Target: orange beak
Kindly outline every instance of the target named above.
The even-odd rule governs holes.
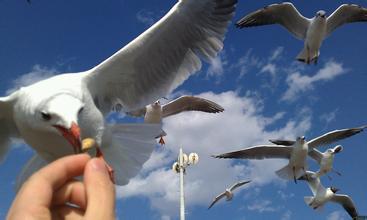
[[[80,153],[81,153],[81,146],[80,131],[80,127],[74,122],[72,122],[70,129],[67,129],[61,126],[57,125],[53,126],[57,129],[58,129],[63,136],[72,146],[75,154]]]

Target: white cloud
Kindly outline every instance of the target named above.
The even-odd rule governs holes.
[[[248,210],[252,211],[256,211],[260,213],[265,212],[274,212],[278,210],[280,208],[271,206],[273,205],[271,201],[269,200],[255,200],[253,203],[247,206]]]
[[[347,219],[345,217],[345,213],[341,211],[335,211],[331,213],[327,216],[327,220],[343,220]]]
[[[269,62],[271,62],[276,60],[280,58],[284,50],[284,47],[276,47],[278,48],[274,49],[270,57],[269,58]]]
[[[282,215],[281,220],[290,220],[292,215],[292,212],[289,210],[288,210]]]
[[[277,71],[277,67],[276,65],[272,63],[269,63],[265,65],[265,67],[264,65],[260,71],[260,73],[269,73],[273,76],[275,75]]]
[[[238,59],[236,62],[230,65],[229,69],[237,74],[239,74],[239,78],[241,78],[245,76],[252,68],[258,69],[262,67],[263,63],[260,58],[252,54],[252,49],[248,49],[245,55],[239,58]]]
[[[336,77],[341,75],[347,73],[347,69],[344,68],[342,64],[334,61],[330,61],[325,64],[323,68],[321,69],[313,76],[303,75],[299,72],[295,72],[290,74],[287,78],[288,89],[283,96],[281,100],[289,101],[293,101],[297,99],[299,94],[306,91],[314,89],[316,83],[318,83],[332,80]]]
[[[320,116],[320,120],[324,122],[325,124],[324,129],[326,129],[329,125],[332,122],[336,120],[337,113],[339,112],[339,108],[338,108],[333,111],[328,113],[323,114]]]
[[[310,116],[305,113],[298,118],[289,120],[280,128],[268,131],[267,126],[282,118],[284,113],[279,113],[271,117],[264,117],[261,112],[264,107],[261,100],[250,96],[241,97],[234,92],[231,91],[219,94],[209,92],[197,95],[221,104],[226,110],[221,114],[209,114],[197,112],[189,112],[170,117],[164,120],[163,129],[167,132],[166,145],[152,156],[144,166],[142,172],[127,185],[116,189],[120,198],[127,198],[135,196],[143,196],[149,198],[152,208],[159,211],[164,216],[175,216],[179,207],[179,180],[177,175],[171,171],[171,165],[177,158],[179,146],[183,148],[186,153],[197,152],[200,157],[200,161],[197,165],[188,168],[185,177],[185,186],[186,204],[188,208],[197,205],[206,207],[215,196],[236,181],[252,179],[251,184],[238,189],[235,194],[267,184],[272,183],[285,185],[283,181],[276,177],[274,171],[285,165],[286,161],[280,160],[249,161],[218,159],[210,157],[211,155],[235,150],[256,144],[266,143],[269,138],[290,136],[289,134],[297,135],[304,134],[310,127]],[[236,199],[246,198],[236,195]],[[209,182],[211,187],[206,187]],[[224,203],[218,202],[218,206]]]
[[[226,58],[225,53],[223,50],[219,55],[214,58],[210,60],[210,65],[207,71],[207,76],[212,77],[210,76],[219,77],[224,73],[224,69],[228,62]]]
[[[39,65],[34,65],[32,68],[31,72],[22,75],[18,78],[14,80],[13,80],[11,88],[6,91],[7,95],[17,90],[21,87],[30,85],[34,83],[50,77],[54,75],[59,72],[56,69],[44,67]]]

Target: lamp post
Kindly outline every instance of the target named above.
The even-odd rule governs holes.
[[[180,177],[180,220],[185,220],[185,213],[184,194],[184,175],[186,172],[186,168],[190,165],[194,165],[198,162],[199,158],[197,153],[190,153],[189,156],[183,153],[182,148],[180,148],[179,152],[178,161],[174,163],[172,168],[174,172],[179,173]]]

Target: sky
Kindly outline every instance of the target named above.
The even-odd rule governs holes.
[[[237,220],[260,219],[298,220],[315,219],[340,220],[349,218],[343,209],[335,204],[329,204],[321,211],[314,211],[304,203],[303,198],[312,194],[304,182],[283,181],[273,173],[286,164],[286,160],[268,160],[254,161],[213,159],[210,155],[236,150],[259,144],[267,144],[270,138],[293,138],[304,135],[308,140],[332,130],[367,125],[365,94],[367,90],[367,74],[365,68],[367,45],[364,40],[367,33],[366,24],[349,24],[338,29],[323,43],[318,64],[308,66],[294,60],[304,44],[278,25],[237,30],[232,23],[225,38],[223,51],[167,97],[172,99],[184,94],[207,98],[223,106],[225,111],[219,114],[210,114],[191,112],[169,117],[163,121],[163,127],[168,135],[165,139],[167,144],[163,147],[157,146],[151,157],[144,165],[142,171],[125,186],[117,187],[116,213],[119,219],[179,219],[179,178],[170,168],[177,157],[179,147],[183,147],[185,153],[197,152],[201,158],[198,164],[188,168],[185,177],[186,211],[187,219],[232,219]],[[104,1],[69,0],[59,1],[33,0],[31,4],[24,0],[0,0],[0,95],[5,96],[20,87],[60,73],[84,71],[93,67],[127,44],[159,19],[174,5],[176,1],[151,0],[133,1],[122,0]],[[360,215],[367,214],[367,172],[364,161],[367,150],[367,133],[362,133],[337,143],[344,145],[344,150],[336,156],[334,166],[343,176],[331,174],[332,180],[322,176],[322,182],[326,187],[333,186],[341,189],[340,193],[352,196]],[[14,186],[17,175],[33,153],[30,147],[16,140],[5,161],[0,166],[0,219],[4,218],[15,195]],[[304,16],[311,17],[322,8],[329,14],[345,1],[310,1],[292,1]],[[239,189],[231,202],[220,201],[211,210],[207,209],[213,198],[227,187],[238,180],[253,180],[250,184]],[[233,22],[246,14],[274,2],[264,0],[239,1]],[[319,169],[313,161],[309,161],[310,171]],[[353,2],[367,7],[367,0]],[[122,121],[132,120],[121,115]],[[320,148],[323,152],[328,146]]]

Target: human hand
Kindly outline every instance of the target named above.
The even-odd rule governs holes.
[[[111,181],[105,164],[101,159],[95,158],[91,159],[87,154],[81,154],[77,155],[69,156],[56,160],[35,173],[25,182],[19,191],[8,213],[7,220],[20,219],[35,219],[39,220],[48,219],[86,219],[107,220],[115,218],[114,210],[115,202],[115,190],[114,185]],[[74,177],[84,174],[83,182],[74,180]]]

